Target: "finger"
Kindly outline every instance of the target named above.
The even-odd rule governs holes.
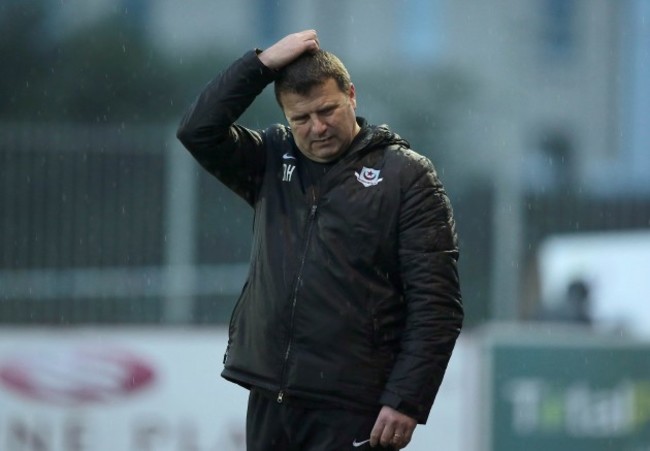
[[[295,35],[297,39],[305,41],[310,41],[317,40],[318,36],[317,37],[317,32],[314,30],[305,30],[305,31],[297,33]]]
[[[313,37],[317,36],[317,31],[314,29],[303,30],[305,31],[301,32],[301,34],[305,34],[304,35]]]
[[[375,423],[371,432],[370,437],[370,446],[373,447],[377,446],[381,438],[383,432],[384,426],[384,422],[379,418],[378,418]]]
[[[394,442],[398,449],[405,448],[409,444],[412,439],[413,433],[415,428],[408,425],[400,431],[399,431],[394,434]]]
[[[320,47],[320,45],[317,33],[315,30],[308,30],[303,33],[303,38],[307,47],[307,50],[312,51],[318,50]]]
[[[295,42],[298,46],[298,53],[301,53],[305,51],[312,52],[318,50],[319,46],[318,36],[315,30],[307,30],[295,34]]]
[[[391,443],[394,445],[399,445],[403,443],[404,441],[405,435],[397,430],[395,430],[391,439]]]
[[[389,445],[393,444],[394,439],[395,429],[393,425],[389,423],[385,425],[381,435],[380,442],[381,445],[385,447],[389,446]]]
[[[392,443],[391,443],[395,448],[400,449],[406,447],[407,445],[410,441],[406,436],[406,434],[405,434],[397,432],[393,434]]]
[[[317,40],[308,40],[310,41],[306,41],[307,50],[310,51],[315,51],[319,49],[319,45]]]

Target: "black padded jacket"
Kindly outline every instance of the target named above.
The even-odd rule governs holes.
[[[450,203],[430,161],[410,149],[407,142],[384,126],[371,126],[359,118],[362,129],[344,156],[321,178],[317,191],[306,188],[296,167],[300,162],[290,128],[278,124],[263,130],[252,130],[234,123],[266,86],[274,80],[275,73],[262,64],[251,50],[210,82],[185,115],[176,135],[203,167],[254,207],[253,241],[249,275],[232,315],[222,377],[249,388],[254,387],[277,394],[278,402],[289,398],[376,412],[380,405],[388,405],[425,423],[462,326],[463,314],[456,262],[459,253]]]

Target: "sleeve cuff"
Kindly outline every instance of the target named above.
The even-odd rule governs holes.
[[[405,401],[401,397],[394,393],[386,391],[380,396],[380,404],[390,407],[417,420],[418,423],[423,424],[425,423],[428,416],[428,410],[425,411],[423,406]]]
[[[246,52],[243,58],[247,58],[254,59],[256,64],[259,68],[264,76],[268,78],[273,82],[277,76],[278,72],[275,70],[268,67],[262,63],[258,56],[260,54],[263,52],[263,49],[256,48],[251,51]]]

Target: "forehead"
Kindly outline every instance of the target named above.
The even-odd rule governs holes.
[[[304,113],[309,112],[330,104],[334,104],[339,102],[345,98],[347,94],[341,91],[335,80],[331,78],[321,84],[314,86],[308,93],[304,95],[292,92],[281,93],[280,97],[284,110],[287,115],[290,113]]]

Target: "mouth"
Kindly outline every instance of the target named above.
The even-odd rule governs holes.
[[[315,140],[313,142],[314,144],[318,144],[320,145],[329,143],[331,141],[332,137],[328,137],[326,138]]]

